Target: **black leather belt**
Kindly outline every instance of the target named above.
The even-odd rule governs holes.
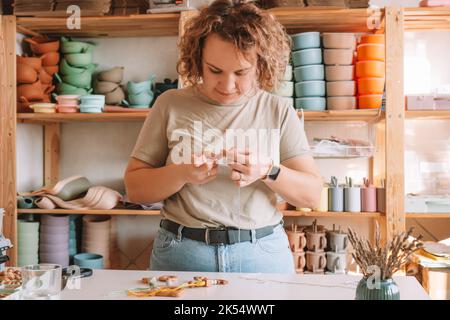
[[[204,242],[208,244],[232,244],[240,242],[251,241],[252,239],[252,230],[239,229],[235,228],[191,228],[182,226],[179,224],[169,220],[161,220],[160,227],[177,235],[180,227],[182,227],[181,234],[185,237],[189,239]],[[257,240],[273,233],[273,229],[280,224],[264,227],[263,228],[255,229],[255,234]]]

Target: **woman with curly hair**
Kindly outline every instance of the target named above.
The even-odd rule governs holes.
[[[271,15],[252,4],[229,0],[217,0],[188,21],[179,45],[180,54],[177,69],[188,85],[181,89],[167,91],[157,99],[142,128],[125,173],[125,184],[129,200],[138,203],[151,203],[164,200],[160,228],[154,242],[150,263],[151,270],[199,271],[208,272],[258,272],[295,273],[293,258],[283,226],[282,214],[276,207],[278,195],[295,206],[313,208],[320,200],[322,179],[310,153],[304,129],[292,105],[292,100],[276,96],[270,93],[283,76],[289,57],[291,41],[284,29]]]

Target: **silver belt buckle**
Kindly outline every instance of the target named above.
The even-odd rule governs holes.
[[[208,246],[210,244],[209,233],[209,228],[206,228],[205,231],[205,242]]]

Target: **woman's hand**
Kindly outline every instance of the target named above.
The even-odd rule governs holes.
[[[272,165],[272,161],[269,157],[259,154],[252,153],[250,150],[239,150],[233,147],[232,149],[223,151],[227,160],[227,164],[232,168],[231,179],[236,182],[236,185],[240,187],[245,187],[260,179],[265,178]]]
[[[200,155],[191,155],[191,163],[187,164],[182,164],[183,168],[183,173],[186,183],[189,183],[198,185],[207,183],[215,179],[217,176],[218,167],[216,158],[208,157],[204,154]]]

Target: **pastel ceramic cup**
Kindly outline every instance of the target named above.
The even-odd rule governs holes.
[[[350,81],[354,79],[355,77],[355,69],[354,65],[350,65],[346,66],[326,66],[325,69],[325,77],[327,81]]]
[[[357,100],[355,96],[341,96],[339,97],[327,97],[327,109],[330,110],[349,110],[356,109],[357,104]]]
[[[295,108],[297,109],[312,110],[321,111],[326,110],[326,98],[322,97],[308,97],[304,98],[296,98],[295,101]]]
[[[362,44],[358,45],[357,50],[357,57],[358,61],[365,61],[372,60],[385,61],[385,45],[383,44],[375,44],[369,43],[371,44]]]
[[[325,78],[325,69],[323,64],[318,64],[316,65],[311,65],[296,67],[294,70],[294,75],[295,81],[300,82],[305,81],[320,80],[324,80]]]
[[[149,106],[151,102],[153,99],[153,93],[144,91],[137,94],[129,94],[128,97],[129,102],[130,100],[131,105],[137,105],[139,106],[144,105]]]
[[[128,81],[127,85],[127,89],[129,94],[135,94],[135,95],[143,92],[150,93],[153,81],[153,77],[152,79],[140,82],[136,82]]]
[[[306,81],[304,82],[297,82],[295,85],[295,91],[296,97],[324,97],[326,92],[325,85],[325,81]]]
[[[361,201],[362,211],[365,212],[376,212],[377,208],[376,203],[377,205],[376,192],[376,188],[374,187],[368,187],[364,188],[361,188]]]
[[[356,77],[359,78],[384,78],[385,76],[385,63],[381,61],[358,61],[356,64]]]
[[[306,261],[305,252],[293,252],[294,264],[296,272],[297,273],[303,273],[304,269],[304,268],[306,265]]]
[[[80,266],[81,268],[102,269],[103,267],[103,258],[101,255],[93,253],[82,253],[74,256],[74,264]]]
[[[328,252],[326,253],[327,265],[327,270],[333,273],[338,274],[342,274],[346,273],[347,265],[347,254],[345,253]]]
[[[307,251],[306,254],[306,266],[308,271],[315,273],[323,273],[326,266],[326,259],[325,252],[315,252]]]
[[[341,96],[355,96],[356,94],[356,85],[355,81],[328,81],[326,84],[326,89],[327,95],[328,97]]]
[[[361,95],[379,94],[383,94],[384,93],[385,83],[385,79],[383,78],[362,78],[358,79],[358,94]]]
[[[361,192],[359,187],[348,187],[344,188],[344,211],[349,212],[360,212],[361,210]]]
[[[328,231],[327,234],[328,244],[328,248],[330,251],[337,252],[344,252],[347,250],[348,246],[348,236],[346,233],[337,231]]]
[[[322,55],[322,49],[318,48],[314,48],[316,49],[309,49],[294,51],[292,53],[292,58],[294,67],[309,65],[313,65],[322,64],[323,60]]]
[[[331,187],[328,189],[329,193],[328,200],[328,206],[330,211],[337,212],[342,212],[344,209],[344,201],[343,188],[339,186],[337,187]]]
[[[354,50],[352,49],[325,49],[324,52],[324,63],[327,65],[352,65],[354,61]]]
[[[308,251],[316,251],[316,252],[325,250],[327,245],[326,235],[325,232],[313,232],[310,230],[305,229],[306,240],[306,244]]]
[[[320,48],[321,44],[320,37],[320,32],[302,32],[304,33],[300,33],[292,35],[293,46],[293,50],[298,50],[312,48]]]
[[[356,37],[354,33],[322,33],[322,40],[324,48],[331,49],[354,49],[356,46]]]
[[[321,198],[319,206],[316,209],[315,207],[315,211],[322,212],[328,212],[328,187],[323,187],[322,190],[321,194]]]
[[[360,95],[358,98],[358,108],[361,109],[380,109],[382,106],[383,95],[381,94],[373,94],[371,95]]]

